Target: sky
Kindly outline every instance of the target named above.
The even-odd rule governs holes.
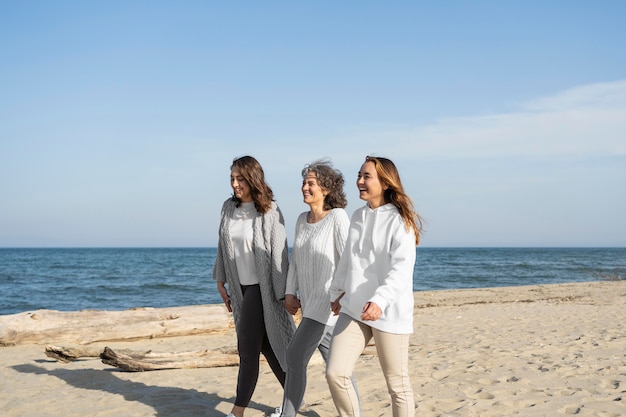
[[[69,1],[23,2],[0,0],[0,247],[216,247],[220,208],[231,193],[229,178],[232,159],[250,154],[259,160],[285,218],[288,240],[292,242],[297,215],[307,209],[300,192],[302,167],[316,159],[327,158],[345,175],[349,215],[361,205],[354,181],[366,155],[387,156],[397,165],[405,188],[425,222],[423,247],[581,247],[626,246],[626,1],[368,1]]]

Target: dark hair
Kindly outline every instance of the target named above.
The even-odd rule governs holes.
[[[237,168],[240,174],[250,186],[252,199],[255,205],[256,210],[260,213],[267,213],[270,209],[274,200],[273,191],[267,183],[264,176],[264,172],[259,162],[253,156],[244,156],[234,159],[230,169]],[[238,208],[241,201],[233,195],[232,197],[237,203]]]
[[[364,162],[373,162],[380,181],[388,187],[384,192],[384,199],[386,203],[390,203],[396,206],[405,223],[406,229],[413,229],[415,234],[416,244],[419,245],[423,221],[421,217],[415,210],[414,205],[412,200],[404,191],[398,171],[395,165],[391,160],[381,157],[367,156]]]
[[[341,172],[333,167],[331,161],[327,159],[321,159],[304,166],[301,177],[305,178],[310,173],[314,173],[320,187],[328,192],[324,200],[324,209],[329,210],[335,208],[342,208],[346,207],[347,201],[345,193],[343,189],[344,183],[344,178]]]

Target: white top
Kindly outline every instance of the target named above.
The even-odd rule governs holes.
[[[333,325],[338,317],[331,315],[329,299],[329,289],[337,263],[344,249],[349,227],[349,219],[344,209],[334,208],[323,219],[316,223],[308,224],[307,219],[308,211],[300,214],[296,223],[295,234],[287,280],[286,294],[291,294],[299,296],[302,312],[302,316],[325,324]]]
[[[334,300],[345,290],[345,294],[341,301],[341,313],[347,314],[353,318],[381,331],[398,334],[409,334],[413,332],[413,310],[414,306],[413,285],[413,273],[416,256],[415,236],[413,230],[408,230],[396,207],[392,204],[387,204],[371,210],[367,205],[356,210],[352,216],[345,250],[337,266],[330,291],[330,300]],[[383,313],[380,319],[373,321],[361,321],[360,316],[364,307],[367,302],[374,302],[381,308]]]
[[[253,247],[253,220],[257,213],[254,202],[248,202],[246,203],[241,203],[239,207],[235,208],[229,224],[229,229],[234,251],[236,265],[241,285],[252,285],[260,283],[256,273],[255,261]]]

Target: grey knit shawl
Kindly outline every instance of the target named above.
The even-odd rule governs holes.
[[[268,338],[273,350],[283,369],[287,370],[286,351],[295,330],[295,325],[292,317],[284,307],[282,300],[285,295],[286,281],[288,270],[288,248],[283,216],[276,203],[272,203],[271,209],[265,214],[258,213],[253,221],[253,248],[263,306],[264,320]],[[226,282],[231,300],[234,321],[237,329],[240,318],[243,296],[237,270],[229,227],[230,220],[236,207],[236,202],[231,198],[224,202],[221,213],[218,247],[213,273],[213,280]]]

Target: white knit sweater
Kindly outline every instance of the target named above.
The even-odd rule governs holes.
[[[300,298],[303,318],[307,318],[326,324],[334,324],[336,317],[331,314],[328,291],[337,264],[344,249],[349,227],[349,219],[344,209],[337,208],[331,210],[321,221],[311,224],[307,223],[307,217],[308,211],[300,214],[296,223],[295,236],[287,278],[286,294],[293,294]]]

